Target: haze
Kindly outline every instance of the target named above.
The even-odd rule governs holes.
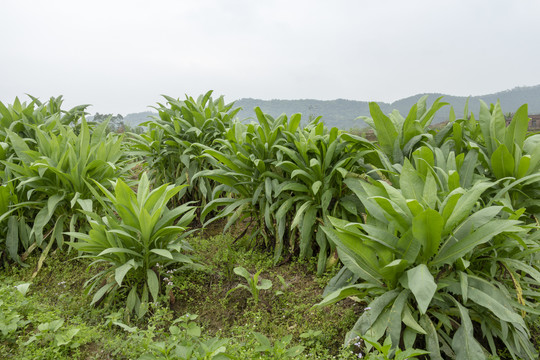
[[[0,72],[0,101],[11,103],[16,95],[26,100],[25,92],[41,99],[64,94],[66,106],[91,103],[90,112],[124,113],[143,111],[161,99],[160,93],[182,98],[186,93],[194,96],[212,89],[230,101],[241,98],[280,99],[338,99],[392,101],[418,93],[435,92],[466,96],[491,93],[519,86],[540,84],[540,49],[538,45],[540,2],[531,0],[513,1],[312,1],[109,1],[9,1],[2,1]]]

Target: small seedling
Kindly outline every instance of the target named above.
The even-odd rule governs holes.
[[[300,338],[302,338],[307,346],[312,346],[317,342],[317,338],[322,334],[322,330],[315,330],[317,331],[312,330],[308,330],[308,331],[301,334],[300,333]]]
[[[292,347],[287,349],[287,345],[288,346],[292,339],[292,335],[287,335],[282,338],[275,341],[274,345],[272,345],[269,339],[264,335],[257,332],[253,332],[254,336],[259,344],[255,349],[256,352],[264,353],[274,359],[286,359],[295,357],[299,355],[304,351],[305,347],[300,345]]]
[[[234,267],[234,272],[238,275],[246,279],[248,285],[239,284],[234,288],[228,291],[226,297],[232,292],[238,289],[243,288],[247,289],[252,294],[255,304],[258,304],[260,290],[269,290],[272,286],[272,282],[267,279],[261,279],[259,284],[259,276],[262,271],[263,270],[259,270],[256,274],[252,275],[243,267]]]
[[[408,349],[404,351],[398,349],[392,348],[391,338],[387,337],[382,345],[377,341],[372,340],[371,338],[362,336],[360,341],[360,337],[357,337],[358,342],[355,344],[360,344],[364,341],[368,344],[372,346],[377,350],[370,354],[374,359],[381,360],[387,360],[391,359],[398,360],[409,360],[416,359],[416,356],[425,355],[430,353],[424,350],[412,349]]]

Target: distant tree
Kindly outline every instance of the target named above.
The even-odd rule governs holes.
[[[124,117],[120,114],[115,115],[111,114],[101,114],[97,112],[96,113],[93,118],[93,122],[100,123],[110,118],[109,125],[109,129],[110,131],[119,132],[124,132],[125,130]]]

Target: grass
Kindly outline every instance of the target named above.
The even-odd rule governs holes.
[[[228,339],[227,352],[238,358],[261,358],[254,350],[258,344],[252,332],[263,333],[273,342],[292,334],[291,346],[304,345],[306,350],[297,358],[346,358],[354,354],[341,346],[345,333],[353,325],[364,304],[348,301],[323,309],[311,309],[320,300],[323,289],[332,274],[319,278],[314,277],[316,263],[294,261],[274,268],[268,253],[247,250],[230,235],[207,235],[203,237],[193,237],[189,241],[199,259],[207,268],[203,271],[179,271],[165,275],[174,284],[163,298],[160,306],[152,306],[150,316],[142,320],[125,318],[121,309],[110,303],[98,308],[89,306],[91,298],[84,295],[83,285],[96,269],[87,272],[88,261],[74,258],[74,254],[56,252],[50,255],[43,267],[32,281],[31,277],[38,259],[32,257],[27,260],[28,268],[6,267],[1,273],[3,306],[15,312],[26,322],[17,329],[14,335],[0,338],[0,359],[136,359],[149,350],[155,342],[167,340],[169,324],[186,313],[200,315],[194,322],[202,329],[203,338],[217,337]],[[255,305],[248,290],[238,290],[226,296],[227,292],[243,280],[231,270],[236,266],[242,266],[252,273],[262,269],[261,278],[270,279],[274,285],[270,290],[261,290],[259,303]],[[44,333],[38,327],[60,319],[65,321],[56,332]],[[25,297],[17,293],[14,284],[32,282]],[[76,331],[75,335],[64,345],[58,339]],[[37,340],[27,343],[33,336],[39,336]]]
[[[346,331],[351,328],[366,304],[349,300],[321,309],[312,307],[321,300],[321,295],[326,284],[338,269],[329,272],[321,277],[315,277],[316,263],[294,260],[274,267],[268,253],[255,250],[246,250],[241,241],[235,241],[235,234],[218,235],[216,228],[202,236],[196,236],[188,239],[198,259],[205,267],[205,271],[192,271],[182,270],[162,275],[174,284],[162,298],[160,304],[151,306],[150,315],[141,320],[124,316],[123,310],[111,303],[95,308],[90,306],[91,297],[84,295],[84,283],[97,269],[87,270],[88,260],[74,258],[74,253],[53,252],[35,278],[31,278],[38,261],[38,257],[30,257],[27,261],[28,267],[7,266],[0,273],[0,321],[13,314],[18,315],[22,323],[13,334],[0,337],[0,359],[139,359],[143,354],[153,350],[158,342],[170,343],[172,338],[168,330],[173,321],[187,314],[198,314],[194,322],[202,331],[202,339],[227,339],[227,353],[238,359],[270,359],[283,358],[255,351],[260,345],[253,332],[263,333],[273,344],[292,334],[292,340],[288,347],[302,345],[306,349],[295,359],[357,359],[359,349],[344,348],[342,344]],[[249,291],[241,289],[226,296],[228,291],[244,280],[233,272],[235,266],[243,266],[252,274],[262,269],[260,278],[272,280],[272,289],[261,291],[259,304],[255,304]],[[40,331],[39,326],[59,320],[65,321],[58,331],[46,334]],[[25,297],[19,294],[14,286],[26,282],[32,282]],[[57,338],[76,331],[76,335],[60,346]],[[537,325],[533,330],[533,339],[540,339],[540,329]]]

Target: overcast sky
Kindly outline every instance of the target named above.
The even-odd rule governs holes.
[[[11,103],[16,95],[26,99],[26,92],[41,99],[64,94],[67,107],[89,103],[91,113],[126,113],[143,111],[160,100],[160,93],[183,98],[185,93],[194,96],[212,89],[230,101],[244,97],[267,99],[292,99],[307,98],[327,100],[339,98],[358,100],[392,101],[422,92],[438,92],[465,96],[491,93],[515,87],[540,84],[540,0],[499,1],[355,0],[257,1],[253,0],[149,1],[2,0],[0,7],[0,101]]]

